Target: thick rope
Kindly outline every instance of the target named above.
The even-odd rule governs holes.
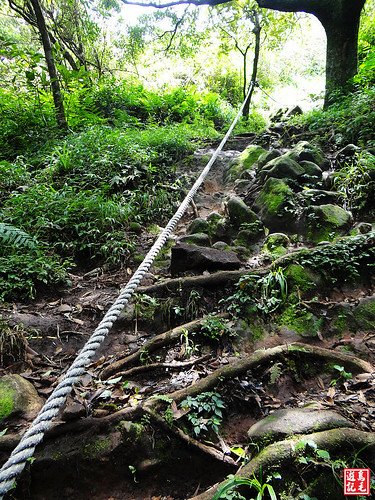
[[[254,85],[252,81],[247,95],[229,129],[218,147],[176,212],[163,230],[134,274],[105,315],[66,373],[62,381],[58,384],[29,428],[13,451],[10,457],[0,470],[0,500],[2,500],[4,494],[14,487],[16,478],[23,470],[27,462],[33,455],[35,448],[42,440],[46,431],[51,427],[52,421],[58,414],[72,390],[73,386],[85,372],[85,368],[90,364],[97,350],[108,334],[113,325],[137,288],[143,277],[148,271],[157,255],[166,242],[196,194],[228,139],[240,117],[247,99]]]

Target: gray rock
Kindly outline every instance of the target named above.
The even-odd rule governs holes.
[[[279,440],[295,434],[304,434],[343,427],[355,427],[352,423],[333,410],[320,410],[312,408],[296,408],[294,409],[287,409],[277,410],[270,415],[254,424],[248,431],[248,437],[253,441],[265,441],[269,442]]]
[[[229,249],[230,248],[229,246],[226,242],[220,241],[216,241],[218,242],[214,243],[212,247],[218,250],[220,250],[224,251]]]
[[[207,217],[207,221],[210,223],[217,223],[220,219],[221,221],[222,217],[218,212],[214,211],[215,212],[211,212]]]
[[[242,266],[240,261],[234,252],[228,252],[215,249],[181,243],[172,248],[171,263],[171,274],[175,275],[186,271],[193,270],[201,271],[232,270],[238,269]]]
[[[189,243],[189,244],[201,246],[209,246],[210,244],[210,238],[207,234],[203,233],[196,233],[194,234],[186,235],[179,238],[179,242]]]
[[[336,236],[344,234],[349,228],[352,223],[352,214],[339,206],[331,204],[327,204],[323,205],[317,206],[312,205],[307,210],[307,222],[306,226],[307,230],[307,236],[310,241],[316,243],[323,241],[329,241],[335,238]]]
[[[303,160],[300,163],[304,170],[303,179],[308,182],[315,181],[319,181],[322,179],[322,175],[323,173],[320,167],[314,163],[309,161]]]
[[[282,156],[274,159],[267,163],[264,167],[259,173],[260,180],[271,178],[288,179],[296,180],[302,176],[305,172],[304,168],[298,163],[294,160],[286,155]]]
[[[189,225],[187,231],[189,234],[204,233],[208,231],[209,225],[207,221],[205,219],[201,218],[195,218]]]
[[[330,191],[314,189],[307,189],[300,192],[301,197],[307,205],[315,205],[330,204],[334,204],[338,202],[340,197],[339,193],[334,191]]]
[[[264,153],[258,158],[257,163],[258,169],[262,169],[266,164],[278,157],[282,154],[279,150],[275,149],[273,149],[269,151]]]
[[[339,150],[337,154],[336,153],[336,158],[340,159],[345,158],[352,157],[357,153],[361,152],[361,148],[353,144],[349,144]]]
[[[236,196],[232,196],[227,203],[227,211],[231,222],[235,227],[239,227],[241,224],[248,223],[254,223],[260,220],[258,217],[245,203],[242,199]]]
[[[306,141],[300,141],[287,155],[291,158],[298,162],[305,161],[309,161],[314,163],[320,166],[324,160],[322,152],[318,147],[314,146]]]
[[[294,193],[290,187],[283,180],[274,178],[269,178],[262,187],[255,200],[255,206],[259,211],[260,217],[265,226],[273,231],[284,230],[293,231],[296,216],[293,211],[293,210],[296,205],[296,198]]]
[[[359,222],[352,229],[350,234],[354,235],[363,234],[367,234],[371,232],[372,230],[372,225],[371,223]]]
[[[42,406],[42,401],[34,387],[31,383],[16,373],[10,375],[6,375],[0,378],[0,422],[7,418],[14,417],[20,415],[24,417],[24,418],[33,419]]]

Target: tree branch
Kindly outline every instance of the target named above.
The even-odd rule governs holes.
[[[139,0],[120,0],[125,4],[130,5],[134,5],[146,7],[161,8],[159,9],[175,6],[175,5],[190,4],[198,6],[206,5],[210,5],[212,6],[230,2],[232,0],[173,0],[169,2],[155,2],[151,1],[151,2]]]

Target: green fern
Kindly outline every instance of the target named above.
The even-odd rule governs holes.
[[[20,229],[13,226],[9,224],[4,223],[0,223],[0,246],[5,245],[10,245],[10,246],[34,249],[37,247],[37,242],[34,237],[31,236],[27,233]]]

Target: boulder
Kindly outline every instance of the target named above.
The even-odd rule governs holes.
[[[271,414],[254,424],[248,431],[248,436],[251,441],[267,443],[284,439],[295,434],[307,434],[342,427],[350,428],[354,427],[353,423],[340,415],[340,414],[332,410],[324,410],[306,407],[304,408],[297,408],[277,410]]]
[[[285,179],[296,180],[301,177],[305,173],[304,168],[291,158],[286,155],[282,155],[267,163],[259,173],[259,176],[261,180],[269,178],[276,178]]]
[[[227,210],[230,221],[233,225],[233,226],[238,227],[242,224],[251,224],[259,222],[259,218],[246,204],[242,199],[236,196],[232,196],[227,203]]]
[[[276,158],[281,156],[281,152],[280,151],[276,149],[272,149],[272,150],[266,152],[261,155],[260,156],[257,161],[257,166],[259,170],[261,169],[268,163]]]
[[[358,306],[355,307],[352,312],[356,325],[357,329],[361,331],[372,331],[373,333],[375,322],[375,296],[370,296],[372,297],[367,297],[361,300]]]
[[[312,145],[306,141],[300,141],[291,151],[287,153],[288,156],[297,162],[306,161],[312,162],[319,166],[323,164],[324,158],[321,150],[317,147]]]
[[[259,156],[266,152],[261,146],[255,145],[250,145],[241,153],[239,157],[234,160],[229,164],[229,168],[225,170],[224,175],[224,181],[226,182],[235,180],[241,177],[242,174],[247,170],[251,169],[256,161],[258,160]]]
[[[203,233],[196,233],[194,234],[186,235],[179,238],[179,242],[189,243],[189,244],[201,246],[209,246],[210,244],[210,238],[207,234]]]
[[[302,177],[303,183],[310,183],[308,184],[319,182],[323,179],[322,178],[323,173],[320,167],[314,163],[309,161],[304,160],[299,163],[302,168],[304,169],[304,173]]]
[[[21,416],[28,419],[33,419],[41,408],[42,406],[42,401],[37,392],[31,383],[19,375],[15,374],[7,375],[0,378],[0,422],[7,418],[18,416]]]
[[[259,212],[260,218],[265,226],[274,231],[288,227],[292,232],[293,229],[293,224],[295,216],[294,211],[296,200],[294,192],[292,190],[283,180],[274,178],[269,178],[262,187],[255,200],[255,206]]]
[[[216,249],[199,246],[191,245],[184,243],[180,243],[172,248],[171,263],[171,274],[174,275],[190,270],[203,271],[230,270],[240,269],[241,265],[240,261],[234,252],[229,252]]]
[[[359,222],[353,228],[350,233],[352,235],[366,234],[370,233],[373,229],[372,225],[371,223]]]
[[[187,231],[190,234],[203,233],[207,233],[208,231],[209,226],[208,222],[204,219],[199,217],[199,218],[194,219],[189,225]]]
[[[336,205],[330,204],[325,205],[315,206],[313,205],[308,208],[306,220],[307,220],[307,238],[312,242],[317,243],[323,241],[331,241],[336,237],[346,233],[352,223],[352,215],[351,213]]]
[[[267,236],[264,246],[263,245],[262,251],[269,254],[275,258],[281,257],[287,253],[287,246],[289,245],[290,241],[288,236],[282,233],[272,233]]]
[[[299,195],[302,199],[306,205],[315,205],[332,204],[336,204],[340,197],[339,193],[334,191],[330,191],[315,189],[304,189]]]

